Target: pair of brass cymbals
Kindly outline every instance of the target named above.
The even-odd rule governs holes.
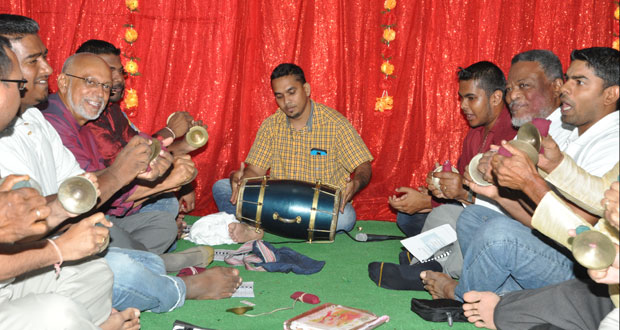
[[[524,123],[519,129],[515,140],[508,141],[508,144],[521,151],[523,151],[534,164],[538,164],[539,154],[542,144],[542,137],[538,129],[531,123]],[[475,183],[481,186],[488,186],[492,184],[484,180],[483,174],[478,171],[478,165],[484,153],[480,153],[473,157],[468,167],[468,172]]]

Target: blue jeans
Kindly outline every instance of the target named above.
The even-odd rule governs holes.
[[[508,292],[526,289],[535,289],[575,278],[573,261],[568,250],[536,231],[527,227],[513,219],[484,207],[473,205],[465,208],[457,222],[457,234],[464,257],[463,271],[455,291],[455,298],[462,301],[463,294],[469,291],[491,291],[501,295]]]
[[[429,213],[415,213],[410,215],[402,212],[398,212],[396,220],[398,226],[403,233],[408,237],[412,237],[420,234],[425,223],[427,217]]]
[[[213,196],[219,211],[231,214],[236,214],[236,206],[229,202],[232,194],[232,190],[229,179],[220,179],[212,187]],[[339,213],[336,231],[340,230],[351,231],[355,225],[356,221],[356,213],[351,203],[349,203],[345,206],[344,213]]]
[[[118,310],[123,310],[129,307],[133,307],[142,311],[149,310],[155,313],[168,312],[184,305],[186,293],[186,284],[180,277],[166,275],[163,260],[158,256],[150,252],[110,247],[105,255],[105,259],[113,273],[114,277],[112,306]]]

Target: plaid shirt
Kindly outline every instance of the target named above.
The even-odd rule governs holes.
[[[357,166],[365,162],[372,161],[373,157],[359,135],[347,119],[335,110],[321,104],[312,101],[311,112],[307,125],[303,129],[298,131],[291,127],[287,117],[282,111],[278,111],[266,119],[258,130],[256,138],[246,159],[246,163],[265,169],[270,169],[270,176],[274,178],[299,180],[313,183],[318,180],[344,189],[347,179]]]

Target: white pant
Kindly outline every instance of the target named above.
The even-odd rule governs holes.
[[[619,308],[616,307],[616,308],[609,313],[603,320],[600,324],[598,329],[601,330],[617,330],[619,326]]]
[[[58,280],[53,268],[48,267],[25,274],[15,279],[12,283],[0,288],[0,329],[99,329],[98,325],[107,320],[111,312],[113,275],[103,257],[70,266],[63,266]]]

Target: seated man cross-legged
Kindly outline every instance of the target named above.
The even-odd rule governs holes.
[[[279,110],[264,121],[260,127],[253,145],[246,159],[247,167],[243,164],[239,170],[231,174],[230,181],[226,179],[217,181],[213,187],[213,195],[219,210],[235,215],[235,206],[241,180],[245,178],[265,176],[269,169],[271,178],[296,180],[314,183],[318,180],[340,188],[342,192],[340,210],[336,231],[341,230],[349,231],[354,227],[356,219],[355,211],[351,203],[353,196],[367,185],[371,177],[371,162],[373,158],[361,138],[347,119],[338,112],[322,104],[317,103],[310,99],[310,85],[306,80],[302,69],[294,64],[285,63],[277,66],[271,74],[271,85]],[[262,238],[263,234],[262,230],[258,231],[246,224],[232,223],[229,227],[230,236],[236,243]],[[313,153],[312,149],[322,151]]]

